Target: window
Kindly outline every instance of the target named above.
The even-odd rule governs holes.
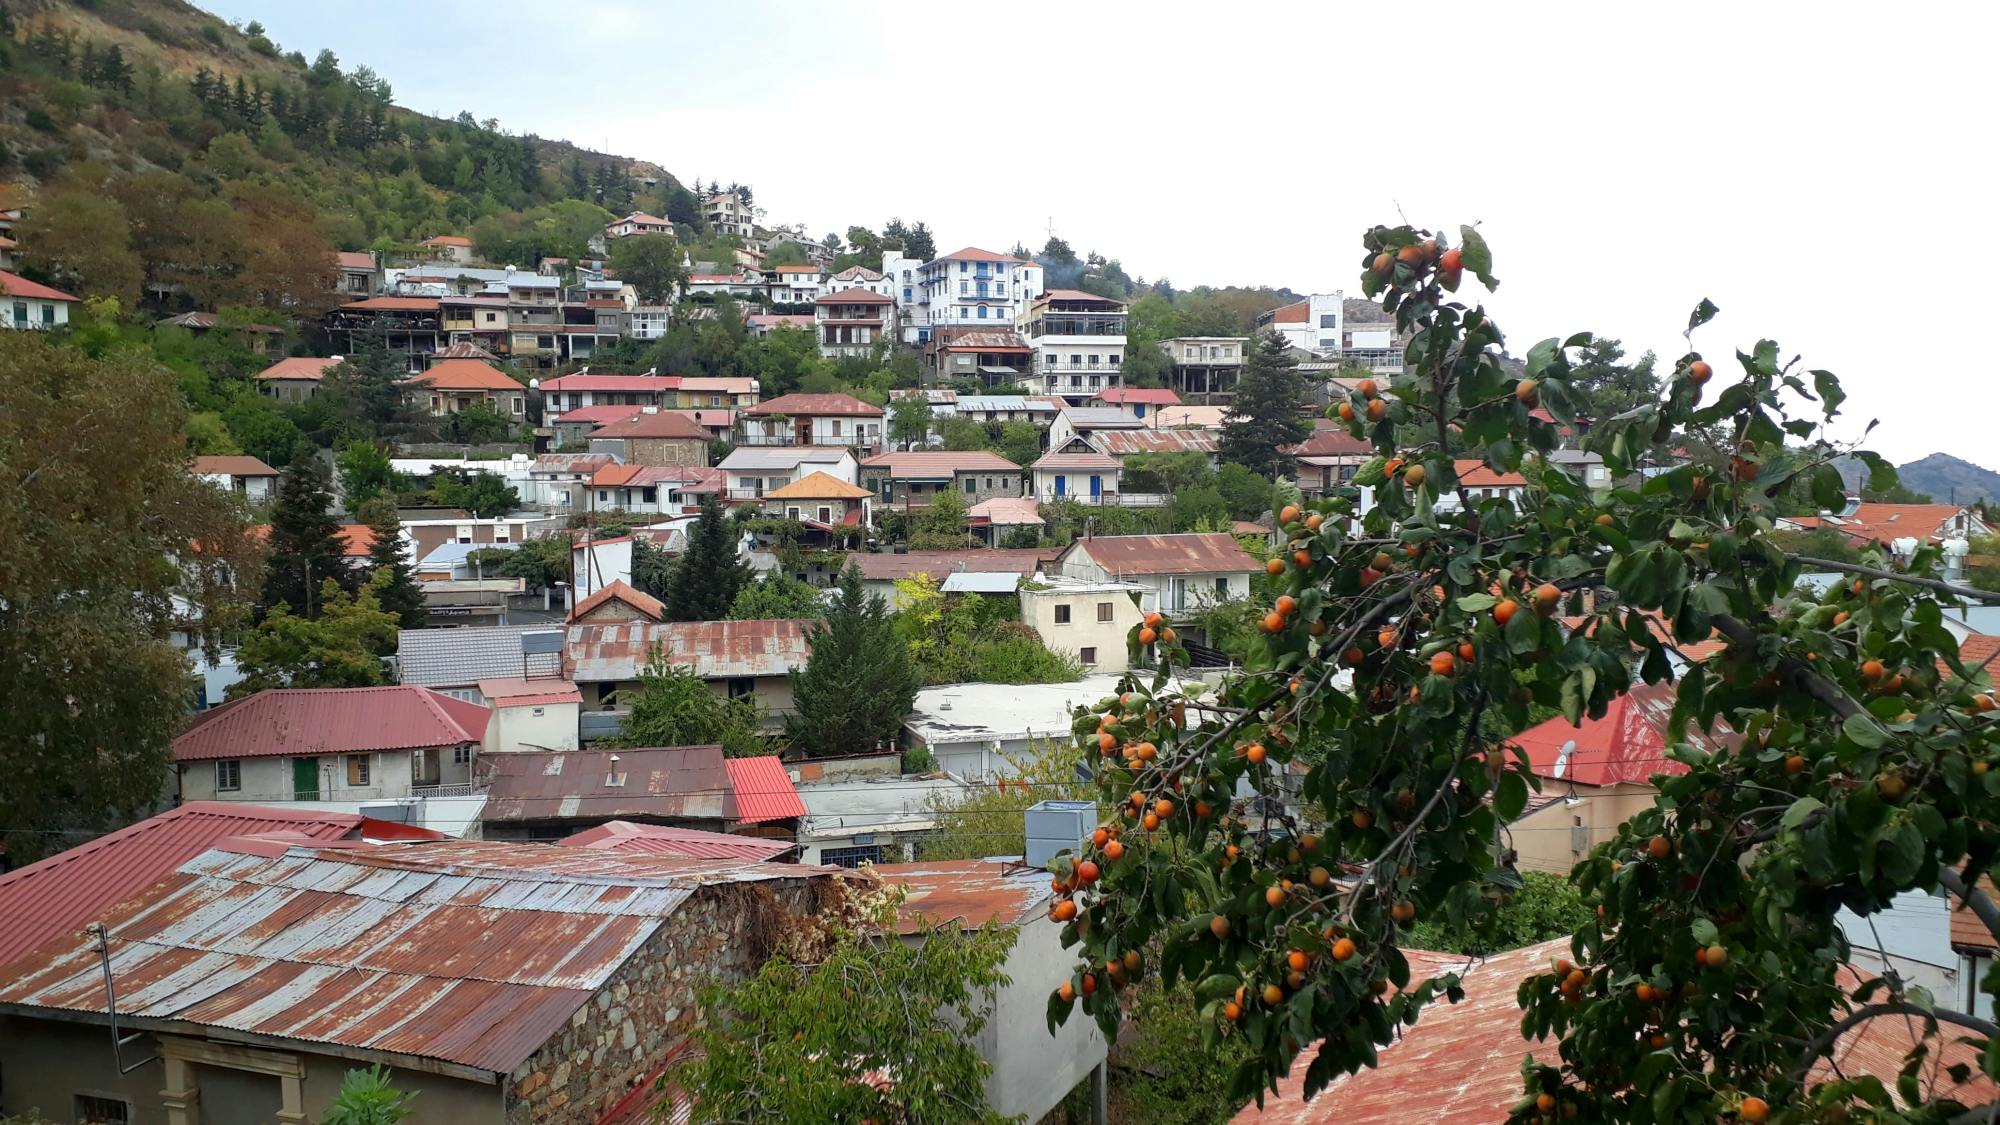
[[[520,415],[524,414],[524,399],[518,395],[511,398],[512,413],[516,415]]]
[[[129,1120],[128,1103],[119,1099],[92,1095],[78,1094],[73,1099],[74,1109],[73,1118],[80,1125],[125,1125]]]
[[[453,762],[457,765],[467,765],[471,763],[473,751],[470,747],[463,746],[453,749]],[[540,716],[544,708],[537,706],[534,710],[535,716]]]
[[[818,522],[831,524],[832,520],[831,506],[823,505],[818,508]]]
[[[793,520],[798,520],[800,517],[800,509],[795,506],[788,506],[786,510],[787,518]]]
[[[978,319],[987,319],[988,317],[989,310],[987,306],[982,305],[978,307]]]
[[[1117,353],[1113,353],[1108,356],[1108,364],[1112,366],[1116,366],[1120,364],[1121,356]]]
[[[1214,580],[1216,593],[1220,597],[1226,598],[1229,594],[1228,579],[1225,577],[1219,577]]]
[[[41,307],[42,319],[43,326],[50,326],[54,325],[56,320],[55,311],[55,304],[44,303]]]
[[[966,477],[963,482],[964,491],[969,494],[975,493],[977,489],[977,479],[972,477]]]
[[[1113,602],[1106,601],[1097,603],[1097,621],[1101,623],[1114,622],[1115,607]]]
[[[366,754],[347,755],[347,764],[348,784],[352,786],[367,786],[371,784],[371,756]]]
[[[13,304],[15,325],[25,327],[29,322],[28,304],[24,301],[17,301]]]
[[[1054,623],[1058,625],[1065,625],[1071,623],[1071,606],[1065,602],[1054,607]]]
[[[1319,326],[1322,329],[1336,329],[1339,327],[1337,314],[1324,314],[1320,317]]]
[[[1097,649],[1094,647],[1083,647],[1079,649],[1079,659],[1080,663],[1086,666],[1094,666],[1097,662]]]
[[[1071,366],[1081,366],[1083,362],[1083,358],[1081,353],[1075,353],[1070,356]]]
[[[215,789],[220,792],[227,791],[239,791],[241,787],[240,760],[234,759],[216,760],[215,767]]]
[[[970,282],[965,280],[961,280],[959,291],[960,295],[967,295],[970,291]]]
[[[1099,354],[1092,353],[1088,357],[1088,364],[1093,367],[1098,366],[1101,358]]]
[[[880,845],[869,846],[822,849],[820,859],[821,864],[850,868],[856,868],[863,862],[878,864],[882,862],[884,850]]]
[[[609,503],[609,495],[608,490],[599,489],[597,495],[598,503]]]
[[[902,291],[902,301],[905,303],[912,303],[912,291],[910,287],[905,286]]]

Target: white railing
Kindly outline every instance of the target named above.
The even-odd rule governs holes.
[[[443,798],[479,796],[486,792],[486,787],[478,784],[465,783],[461,784],[419,785],[411,787],[410,796],[420,798]]]

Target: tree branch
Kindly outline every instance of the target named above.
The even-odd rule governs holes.
[[[1865,713],[1865,709],[1835,683],[1811,669],[1803,662],[1788,656],[1783,658],[1783,667],[1813,696],[1843,718]],[[1760,637],[1756,631],[1732,615],[1724,614],[1712,618],[1713,626],[1733,643],[1743,646],[1747,650],[1754,650]]]
[[[1987,604],[2000,604],[2000,593],[1872,567],[1800,555],[1786,555],[1790,560],[1807,565],[1912,585]]]
[[[1976,1017],[1944,1009],[1929,1010],[1910,1003],[1894,1001],[1860,1007],[1824,1031],[1807,1045],[1787,1080],[1788,1085],[1797,1086],[1802,1083],[1817,1059],[1824,1054],[1848,1031],[1872,1019],[1890,1015],[1913,1015],[1923,1017],[1928,1021],[1950,1023],[1984,1034],[1990,1038],[2000,1036],[2000,1026]]]
[[[2000,940],[2000,908],[1987,895],[1965,879],[1961,873],[1949,864],[1941,864],[1939,873],[1941,885],[1960,899],[1964,906],[1972,911],[1995,938]]]

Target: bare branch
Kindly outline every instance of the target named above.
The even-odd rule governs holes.
[[[1872,567],[1800,555],[1787,555],[1792,561],[1811,566],[1912,585],[1987,604],[2000,604],[2000,593]]]
[[[1941,884],[1960,899],[1963,904],[1975,914],[1992,935],[2000,940],[2000,908],[1987,895],[1949,864],[1941,864],[1939,874]]]
[[[1828,1028],[1808,1044],[1787,1080],[1789,1085],[1796,1086],[1802,1083],[1819,1057],[1827,1053],[1846,1032],[1872,1019],[1893,1015],[1913,1015],[1922,1017],[1932,1023],[1940,1022],[1951,1023],[1983,1034],[1990,1038],[2000,1035],[2000,1026],[1973,1016],[1944,1009],[1928,1010],[1911,1003],[1894,1001],[1862,1006]]]

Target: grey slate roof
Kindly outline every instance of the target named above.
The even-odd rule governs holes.
[[[524,676],[521,636],[525,633],[552,632],[561,637],[564,631],[562,624],[544,624],[482,626],[444,629],[401,629],[398,654],[402,684],[435,688],[472,687],[481,679]],[[556,656],[538,655],[530,658],[529,673],[561,673],[560,650]]]
[[[848,453],[845,448],[812,446],[774,446],[770,447],[737,447],[716,466],[725,471],[749,469],[791,469],[802,463],[835,463]]]

